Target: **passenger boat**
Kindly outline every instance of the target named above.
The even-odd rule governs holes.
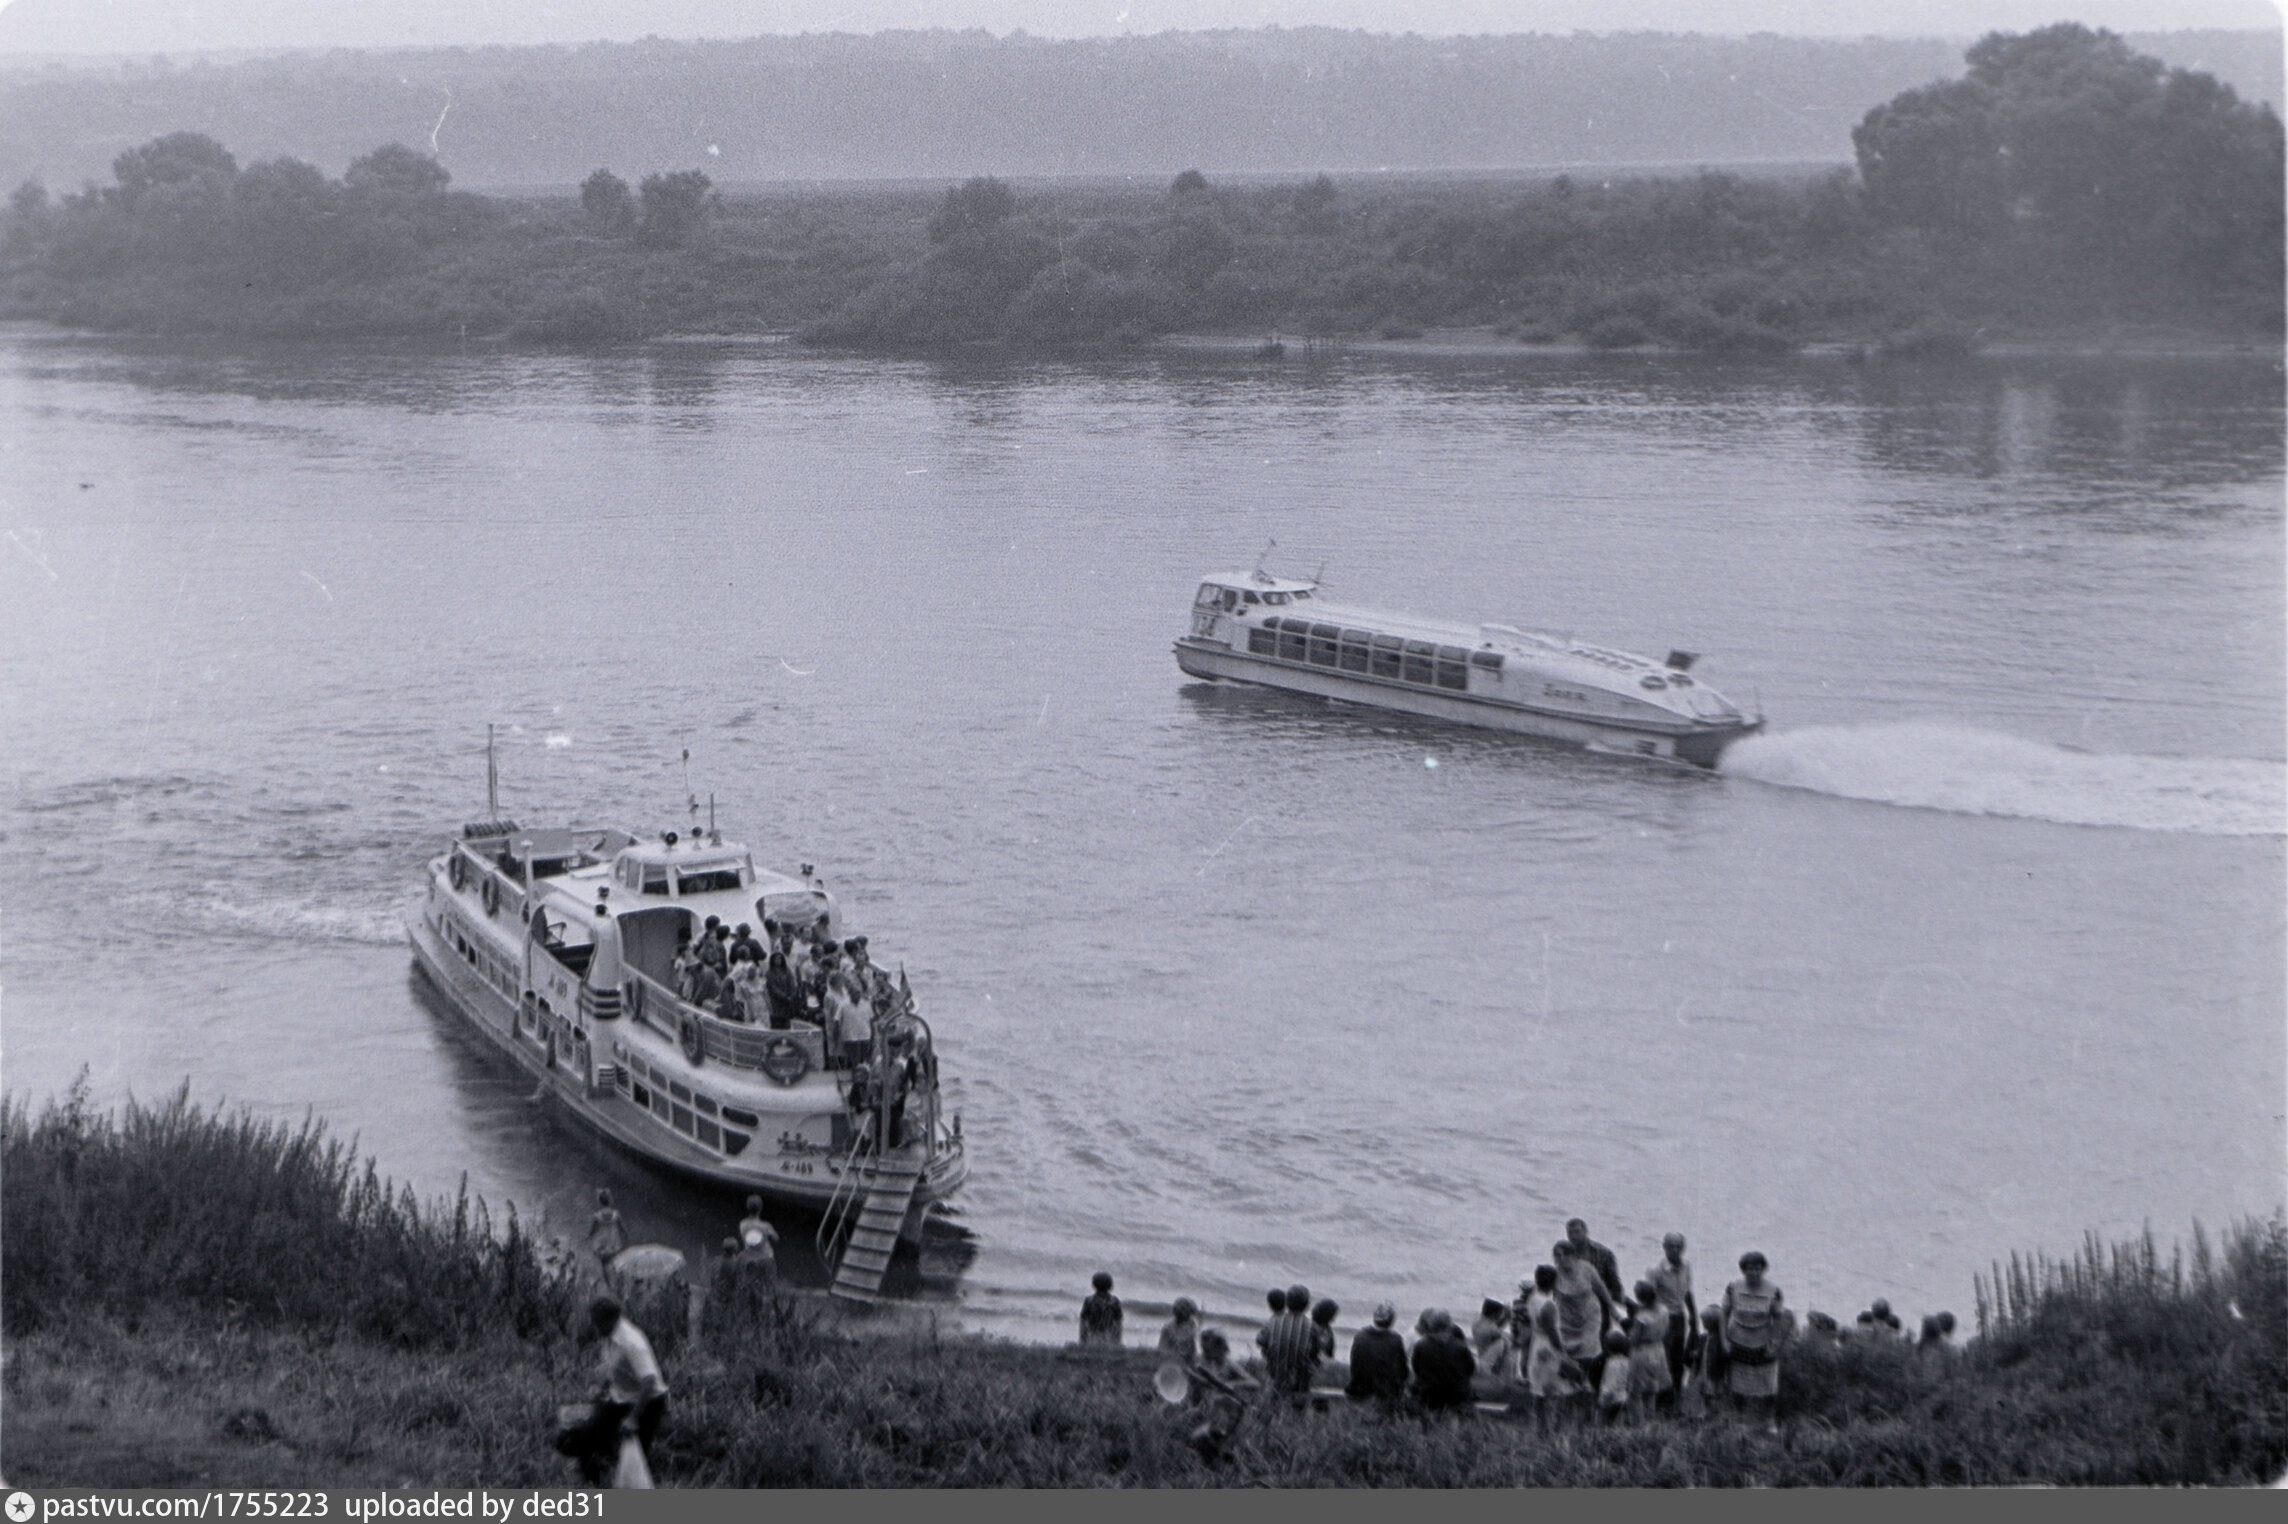
[[[967,1168],[959,1117],[943,1117],[934,1037],[900,978],[896,1008],[877,1022],[873,1057],[857,1066],[835,1064],[818,1026],[735,1022],[685,1002],[672,983],[679,932],[697,936],[710,913],[727,925],[775,923],[840,939],[846,932],[838,899],[814,879],[758,870],[747,847],[713,832],[640,837],[619,829],[578,825],[531,830],[498,818],[471,824],[427,867],[425,895],[407,918],[415,960],[457,1014],[538,1080],[569,1114],[611,1141],[680,1172],[821,1214],[821,1250],[840,1263],[835,1290],[870,1295],[898,1239],[917,1241],[925,1214],[962,1184]]]
[[[1189,632],[1174,643],[1178,666],[1191,677],[1265,685],[1443,720],[1573,742],[1591,750],[1713,768],[1724,748],[1763,725],[1690,674],[1696,655],[1677,649],[1662,663],[1560,634],[1497,623],[1470,624],[1392,614],[1329,602],[1314,581],[1274,577],[1261,571],[1208,575],[1196,593]]]

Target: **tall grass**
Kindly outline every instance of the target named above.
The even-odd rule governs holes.
[[[2181,1244],[2163,1254],[2150,1229],[2134,1240],[2109,1246],[2091,1234],[2075,1254],[2063,1259],[2015,1255],[1978,1279],[1976,1308],[1981,1358],[1995,1370],[2062,1387],[2082,1386],[2109,1376],[2163,1412],[2161,1434],[2177,1451],[2150,1462],[2173,1479],[2207,1480],[2250,1475],[2276,1476],[2288,1462],[2288,1220],[2237,1222],[2216,1245],[2196,1223],[2189,1259]]]
[[[195,1106],[184,1088],[156,1107],[131,1100],[111,1115],[91,1112],[83,1083],[35,1114],[15,1099],[0,1099],[0,1322],[15,1336],[99,1310],[132,1317],[151,1307],[188,1305],[258,1322],[347,1331],[408,1347],[455,1347],[506,1328],[530,1339],[565,1329],[575,1298],[570,1283],[546,1267],[511,1209],[501,1233],[463,1185],[456,1201],[422,1206],[409,1187],[395,1191],[314,1120],[291,1126]]]
[[[1428,1421],[1335,1403],[1325,1412],[1255,1409],[1222,1464],[1207,1465],[1187,1443],[1194,1415],[1159,1404],[1149,1352],[1042,1349],[927,1331],[841,1323],[819,1300],[751,1280],[714,1287],[693,1339],[662,1357],[673,1399],[654,1465],[670,1486],[1766,1485],[2251,1485],[2288,1469],[2288,1220],[2275,1216],[2164,1252],[2150,1234],[2121,1246],[2089,1241],[2069,1260],[2017,1255],[1978,1282],[1978,1335],[1961,1352],[1807,1331],[1782,1354],[1780,1436],[1726,1414],[1612,1429],[1537,1426],[1498,1414]],[[110,1430],[174,1447],[179,1474],[303,1484],[370,1475],[438,1485],[531,1485],[570,1476],[546,1443],[549,1412],[590,1385],[589,1356],[567,1332],[574,1296],[511,1219],[497,1235],[470,1199],[423,1207],[309,1122],[293,1127],[193,1107],[185,1094],[96,1116],[78,1087],[38,1112],[0,1102],[0,1303],[13,1346],[6,1366],[8,1474],[53,1486],[116,1476],[120,1454],[85,1437]]]
[[[1147,1390],[1156,1356],[1027,1348],[932,1336],[853,1342],[784,1301],[736,1325],[720,1323],[679,1379],[678,1421],[661,1454],[664,1471],[684,1485],[943,1486],[1219,1485],[1372,1486],[2247,1484],[2277,1478],[2288,1464],[2282,1407],[2288,1399],[2288,1228],[2280,1221],[2238,1223],[2217,1247],[2197,1228],[2188,1262],[2164,1261],[2150,1239],[2055,1266],[2021,1256],[2017,1295],[1964,1350],[1806,1332],[1782,1358],[1784,1436],[1775,1439],[1727,1414],[1617,1429],[1562,1427],[1549,1434],[1503,1416],[1425,1422],[1347,1405],[1299,1414],[1275,1403],[1253,1412],[1225,1464],[1206,1466],[1185,1443],[1193,1416],[1161,1407]]]

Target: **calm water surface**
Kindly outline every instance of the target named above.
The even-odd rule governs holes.
[[[92,344],[0,335],[0,859],[7,1089],[43,1097],[85,1069],[99,1096],[190,1089],[290,1118],[312,1109],[425,1192],[471,1189],[573,1232],[596,1183],[617,1184],[646,1231],[695,1247],[719,1239],[736,1206],[598,1149],[555,1122],[423,997],[396,922],[425,858],[482,803],[484,725],[502,725],[504,805],[529,823],[576,815],[665,829],[708,792],[766,862],[814,862],[923,997],[973,1149],[973,1180],[907,1284],[982,1327],[1054,1338],[1100,1265],[1147,1307],[1185,1292],[1236,1315],[1295,1277],[1359,1310],[1504,1294],[1578,1212],[1634,1271],[1679,1227],[1709,1280],[1754,1245],[1799,1306],[1969,1310],[1972,1273],[2008,1250],[2268,1211],[2283,1200],[2283,495],[2281,377],[2264,361],[1990,362],[1937,370],[1526,355],[1291,363],[1167,356],[1089,365],[880,363],[773,349],[664,348],[600,357]],[[1180,677],[1169,654],[1199,572],[1252,565],[1270,539],[1276,569],[1317,569],[1346,600],[1557,627],[1628,648],[1702,650],[1706,678],[1773,720],[1718,776],[1692,775]]]

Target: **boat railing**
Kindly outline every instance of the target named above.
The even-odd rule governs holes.
[[[785,1030],[730,1021],[692,1005],[665,984],[646,975],[630,971],[629,997],[624,1007],[635,1020],[691,1049],[685,1030],[695,1024],[701,1059],[737,1068],[772,1073],[786,1062],[787,1044],[791,1042],[803,1055],[805,1073],[824,1068],[824,1035],[816,1029],[799,1027]]]
[[[853,1138],[847,1152],[842,1159],[834,1188],[822,1210],[815,1242],[822,1263],[831,1268],[838,1264],[840,1253],[862,1206],[866,1185],[859,1162],[872,1140],[868,1132],[860,1131]]]
[[[464,881],[483,898],[488,880],[492,886],[488,919],[505,910],[520,922],[527,919],[527,891],[520,878],[503,870],[492,856],[477,850],[469,842],[458,842],[452,847],[450,856],[459,859],[459,863],[451,866],[450,871],[463,876],[452,881],[457,889]]]

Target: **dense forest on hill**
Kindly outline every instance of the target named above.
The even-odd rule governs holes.
[[[2282,331],[2282,132],[2279,119],[2206,74],[2170,69],[2111,34],[2062,25],[1971,47],[1966,75],[1903,92],[1866,113],[1852,134],[1859,174],[1433,180],[1319,176],[1280,183],[1221,183],[1195,170],[1158,185],[1018,188],[988,176],[928,189],[816,188],[726,197],[696,168],[626,180],[599,168],[574,198],[495,198],[455,191],[437,159],[394,144],[357,159],[339,181],[294,158],[245,165],[207,135],[179,131],[117,157],[112,184],[55,199],[33,181],[12,196],[0,258],[0,314],[106,329],[274,334],[497,335],[594,343],[671,332],[798,332],[817,342],[911,350],[977,342],[1040,347],[1130,342],[1172,332],[1413,334],[1432,326],[1486,325],[1523,341],[1773,352],[1817,340],[1958,348],[1983,336],[2087,341],[2160,326],[2238,341]]]
[[[702,166],[720,184],[859,177],[1139,175],[1156,185],[1187,165],[1220,177],[1243,174],[1845,162],[1851,127],[1874,101],[1961,71],[1960,41],[1641,34],[1432,37],[1273,29],[1068,40],[939,31],[549,47],[347,51],[250,59],[0,64],[0,185],[36,175],[58,191],[104,175],[120,148],[180,129],[202,131],[252,161],[293,154],[334,172],[378,143],[397,141],[432,151],[466,188],[567,188],[601,163],[635,174]],[[2281,106],[2280,34],[2191,31],[2130,37],[2131,44],[2171,65],[2212,73],[2250,100]]]

